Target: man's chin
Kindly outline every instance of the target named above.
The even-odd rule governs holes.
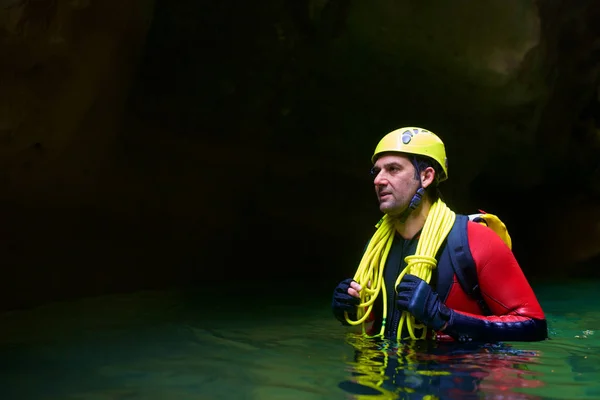
[[[387,206],[383,205],[380,205],[380,210],[381,212],[390,216],[393,216],[395,213],[396,215],[396,210],[392,207]]]
[[[387,207],[383,205],[380,205],[380,211],[390,217],[396,217],[402,214],[403,210],[400,210],[394,207]]]

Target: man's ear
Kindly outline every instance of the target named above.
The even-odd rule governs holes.
[[[432,167],[428,167],[422,171],[421,174],[421,184],[423,188],[427,188],[428,186],[434,182],[435,178],[436,170]]]

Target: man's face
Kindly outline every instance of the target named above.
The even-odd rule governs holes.
[[[408,206],[413,196],[419,187],[419,181],[415,180],[415,169],[409,158],[400,154],[389,153],[381,156],[375,163],[373,167],[374,183],[376,194],[378,198],[381,211],[391,216],[396,216],[401,214]]]

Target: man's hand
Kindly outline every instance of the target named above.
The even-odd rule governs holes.
[[[332,302],[332,309],[335,317],[344,324],[347,324],[344,314],[345,311],[351,316],[356,316],[356,307],[360,302],[360,292],[362,288],[358,283],[351,278],[348,278],[339,283],[334,290]]]
[[[417,319],[436,331],[442,331],[445,327],[450,317],[451,310],[446,307],[439,299],[438,294],[433,291],[428,283],[414,275],[406,274],[396,289],[398,294],[396,304],[400,310],[407,311]]]

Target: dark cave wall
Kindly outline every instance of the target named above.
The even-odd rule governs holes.
[[[224,24],[201,23],[202,29],[191,34],[195,39],[209,37],[214,45],[199,52],[193,46],[179,54],[187,69],[198,71],[192,83],[187,73],[169,73],[178,77],[159,93],[162,117],[146,112],[156,102],[146,96],[136,105],[147,121],[168,119],[164,126],[176,127],[180,139],[171,139],[171,146],[189,146],[191,136],[199,146],[214,147],[238,160],[246,154],[249,207],[238,208],[239,224],[249,229],[257,215],[315,227],[325,218],[348,233],[377,219],[367,174],[369,154],[382,134],[401,125],[422,124],[446,137],[452,178],[443,189],[448,202],[463,213],[481,208],[503,216],[518,242],[516,247],[530,272],[547,272],[546,262],[558,259],[545,250],[549,241],[561,243],[560,265],[589,259],[599,251],[593,240],[571,239],[555,227],[576,224],[586,238],[597,238],[597,230],[570,213],[597,216],[597,171],[598,133],[588,117],[584,134],[578,133],[583,115],[596,108],[597,63],[584,52],[572,48],[589,48],[597,35],[592,25],[598,8],[595,4],[515,2],[499,6],[494,3],[460,3],[451,7],[408,1],[392,5],[377,1],[367,7],[356,2],[338,1],[288,4],[276,1],[233,12],[228,7],[203,9],[210,21],[228,21]],[[151,62],[143,63],[149,77],[182,68],[169,57],[159,58],[160,46],[173,47],[171,40],[183,28],[167,17],[153,26],[157,45]],[[572,166],[585,164],[590,173],[578,182],[577,195],[555,188],[575,175]],[[523,212],[534,208],[538,224],[524,222]],[[202,5],[189,3],[187,13],[194,16]],[[216,67],[205,60],[225,60],[226,68]],[[186,106],[202,92],[197,108]],[[287,193],[280,209],[282,193]],[[571,57],[560,57],[566,51]]]
[[[2,75],[10,77],[2,115],[2,202],[7,264],[3,295],[7,306],[39,303],[49,299],[178,284],[213,284],[226,279],[317,279],[336,281],[355,270],[363,246],[379,216],[368,173],[370,155],[380,136],[402,125],[421,125],[445,138],[450,161],[450,180],[442,187],[447,201],[457,212],[473,212],[480,208],[500,215],[508,225],[524,268],[530,277],[561,277],[566,263],[587,262],[581,274],[594,275],[593,262],[600,252],[599,227],[588,222],[598,220],[597,62],[594,50],[598,35],[593,23],[600,8],[593,2],[508,2],[457,2],[450,6],[418,1],[360,3],[349,1],[267,1],[244,4],[228,2],[139,2],[120,8],[109,2],[45,2],[56,6],[20,12],[14,7],[0,11]],[[15,28],[23,19],[33,28],[26,32]],[[575,180],[581,167],[589,179]],[[254,264],[274,273],[257,273]],[[575,230],[582,234],[576,239],[567,235]],[[535,213],[535,224],[523,216]]]

